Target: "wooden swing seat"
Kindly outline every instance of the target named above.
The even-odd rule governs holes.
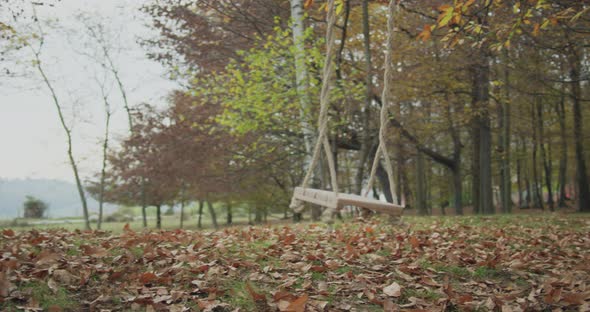
[[[334,209],[340,209],[345,206],[354,206],[368,209],[373,211],[395,216],[399,216],[403,214],[404,207],[395,204],[384,202],[374,199],[352,194],[340,193],[336,196],[335,192],[308,188],[296,187],[294,193],[293,198],[306,202]]]

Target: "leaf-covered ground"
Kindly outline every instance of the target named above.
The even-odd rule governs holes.
[[[216,232],[172,231],[152,232],[135,232],[128,229],[116,235],[106,232],[71,232],[60,230],[18,232],[3,230],[0,235],[0,311],[36,310],[57,311],[374,311],[420,310],[473,311],[590,310],[590,215],[559,215],[555,214],[488,217],[437,218],[405,218],[405,225],[390,225],[378,219],[340,223],[330,233],[324,225],[304,224],[268,227],[235,227]]]

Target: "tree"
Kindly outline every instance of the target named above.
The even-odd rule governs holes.
[[[44,64],[41,57],[45,40],[45,34],[41,26],[41,22],[36,18],[37,33],[31,38],[25,41],[26,46],[28,46],[33,56],[33,64],[41,77],[45,85],[49,91],[54,105],[55,105],[60,123],[66,135],[67,141],[67,153],[70,164],[73,171],[75,180],[82,206],[83,214],[85,221],[85,227],[88,231],[91,229],[90,224],[88,207],[85,192],[79,174],[73,151],[72,133],[72,129],[67,125],[63,111],[61,102],[60,102],[56,91],[51,81],[47,75],[44,68]]]
[[[157,228],[161,228],[161,206],[174,200],[180,187],[173,164],[166,156],[169,155],[167,143],[161,133],[163,119],[163,115],[148,105],[143,105],[142,109],[137,111],[134,116],[137,121],[135,129],[130,137],[123,141],[121,150],[112,155],[109,160],[111,173],[107,176],[111,179],[107,184],[113,187],[109,191],[111,200],[123,203],[145,203],[150,206],[155,206],[157,210]]]
[[[23,204],[24,214],[24,218],[43,218],[48,210],[49,208],[48,204],[41,200],[32,196],[26,196],[26,200]]]

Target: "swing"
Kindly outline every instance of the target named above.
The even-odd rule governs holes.
[[[395,216],[401,216],[403,212],[403,206],[368,198],[368,190],[372,189],[374,183],[376,170],[381,156],[383,156],[390,187],[391,195],[395,195],[392,165],[386,145],[386,135],[389,106],[389,102],[391,97],[389,83],[392,79],[393,70],[391,62],[391,52],[393,48],[394,13],[396,0],[390,0],[387,35],[387,48],[385,59],[384,84],[382,94],[382,104],[380,116],[379,144],[373,162],[367,190],[363,196],[339,192],[333,155],[327,136],[328,128],[328,109],[330,94],[330,81],[333,70],[334,36],[335,13],[334,0],[329,0],[328,9],[328,18],[326,37],[327,48],[320,95],[320,110],[318,122],[318,137],[314,147],[312,159],[302,183],[301,187],[296,187],[289,207],[296,212],[301,212],[304,208],[304,202],[326,207],[331,213],[330,217],[333,218],[334,212],[345,206],[354,206]],[[319,159],[322,146],[324,150],[328,164],[330,174],[332,191],[309,188],[309,183]]]

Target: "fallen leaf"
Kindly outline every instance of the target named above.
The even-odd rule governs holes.
[[[398,283],[394,282],[392,284],[388,286],[383,289],[384,294],[394,297],[400,297],[401,295],[401,287]]]
[[[285,312],[303,312],[305,311],[305,307],[308,299],[308,295],[304,293],[304,295],[300,297],[294,301],[290,303]]]
[[[158,278],[155,274],[150,272],[145,272],[147,273],[143,273],[140,277],[140,280],[142,284],[148,284],[152,282]]]
[[[570,305],[582,305],[585,301],[584,295],[580,293],[569,293],[569,292],[563,294],[562,299],[564,301]]]
[[[4,272],[0,272],[0,297],[7,297],[9,294],[10,287],[11,285],[8,279],[8,278]]]
[[[414,236],[411,236],[409,239],[410,244],[412,245],[414,249],[418,249],[420,247],[420,243],[418,239]]]

